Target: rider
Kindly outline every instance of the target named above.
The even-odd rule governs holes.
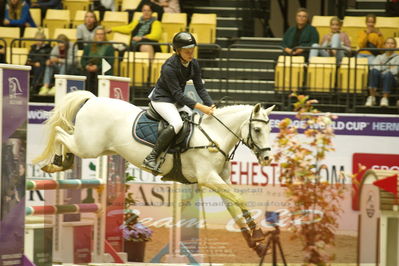
[[[168,123],[169,125],[160,132],[156,143],[151,153],[144,159],[143,166],[153,171],[156,171],[157,164],[156,162],[157,158],[169,145],[172,140],[182,128],[183,122],[178,111],[185,111],[190,114],[192,109],[197,109],[208,115],[212,114],[215,108],[211,99],[208,93],[205,89],[202,82],[200,66],[197,60],[193,58],[194,49],[197,43],[193,35],[187,32],[178,32],[173,39],[173,50],[176,52],[163,64],[160,77],[149,96],[152,105],[156,112],[162,116]],[[192,99],[184,95],[184,91],[186,82],[192,79],[197,92],[204,104],[199,103]]]

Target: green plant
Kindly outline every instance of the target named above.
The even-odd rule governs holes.
[[[332,125],[332,121],[335,117],[329,114],[321,114],[313,105],[317,100],[309,100],[308,96],[298,95],[292,95],[298,99],[294,106],[299,123],[294,124],[292,120],[288,118],[282,120],[279,125],[280,132],[277,137],[277,152],[274,158],[281,164],[281,180],[286,186],[286,192],[289,199],[292,216],[292,221],[302,216],[302,220],[300,224],[292,222],[288,228],[294,233],[293,237],[301,240],[304,246],[304,262],[322,265],[334,259],[334,254],[328,254],[329,247],[335,244],[335,231],[338,227],[338,217],[342,211],[340,204],[344,196],[344,184],[331,184],[321,179],[319,171],[320,164],[326,157],[327,153],[334,150],[332,139],[334,135]]]

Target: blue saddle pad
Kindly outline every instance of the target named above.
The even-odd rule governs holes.
[[[158,136],[158,126],[159,122],[148,118],[145,114],[145,110],[138,115],[134,124],[133,131],[133,137],[139,142],[150,146],[154,146]]]

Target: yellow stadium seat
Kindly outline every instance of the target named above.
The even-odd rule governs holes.
[[[48,27],[50,36],[53,36],[54,30],[57,28],[69,28],[70,22],[71,21],[70,16],[70,11],[68,10],[48,9],[46,15],[46,16],[43,22],[44,27]]]
[[[38,28],[34,27],[29,27],[25,28],[25,29],[23,38],[34,38],[37,32],[38,32]],[[30,46],[37,42],[35,41],[21,41],[21,47],[30,48]],[[48,28],[41,28],[43,31],[46,37],[46,39],[50,39],[49,32]]]
[[[343,57],[338,74],[338,87],[341,92],[360,93],[367,88],[368,76],[368,58],[357,58],[351,57],[353,58]],[[356,74],[356,82],[355,79],[355,72]],[[354,66],[356,62],[357,66]]]
[[[307,76],[307,86],[310,91],[316,91],[329,92],[335,87],[336,73],[336,57],[313,57],[309,59],[309,62]]]
[[[26,64],[29,52],[29,49],[25,48],[18,48],[14,47],[11,49],[7,49],[7,62],[11,64],[21,65],[25,65]]]
[[[333,16],[313,16],[312,21],[312,26],[316,27],[317,30],[319,34],[320,40],[324,37],[323,36],[331,32],[330,25],[330,21]]]
[[[30,12],[31,16],[35,23],[37,27],[40,27],[42,25],[41,20],[42,20],[41,13],[41,9],[39,8],[30,8]]]
[[[153,83],[155,83],[159,77],[160,76],[161,68],[164,62],[174,54],[175,53],[156,53],[152,62],[151,73],[151,78],[150,82]]]
[[[137,7],[141,1],[142,0],[122,0],[122,4],[121,9],[122,11],[131,10],[136,10],[137,8]]]
[[[72,20],[72,28],[76,28],[79,25],[84,23],[84,18],[87,11],[85,10],[77,10]],[[98,22],[99,20],[99,11],[95,10],[94,12],[96,16]]]
[[[115,42],[120,42],[126,44],[128,46],[130,45],[131,37],[130,35],[120,33],[116,32],[115,32],[111,40],[110,38],[109,40]]]
[[[278,61],[275,72],[275,89],[282,91],[297,91],[303,84],[304,67],[305,59],[303,56],[279,56]]]
[[[66,9],[70,11],[70,18],[74,18],[76,13],[78,10],[82,10],[86,11],[89,10],[90,5],[91,1],[89,0],[63,0],[63,5],[64,9]]]
[[[174,35],[179,32],[181,31],[185,31],[187,26],[187,14],[185,13],[165,13],[162,18],[162,24],[163,32],[165,32],[168,34],[168,38],[167,42],[171,42]]]
[[[134,20],[139,20],[141,17],[142,16],[142,12],[134,12],[133,19]],[[152,15],[153,17],[158,18],[158,14],[157,12],[153,12]]]
[[[13,39],[17,39],[20,38],[20,28],[18,27],[0,27],[0,38],[2,38],[6,41],[7,47],[10,47]],[[13,47],[18,46],[19,44],[18,42],[14,42]]]
[[[55,39],[56,39],[58,35],[62,34],[66,35],[71,42],[76,42],[76,28],[72,29],[68,29],[58,28],[54,30],[52,38]]]
[[[102,23],[101,23],[104,28],[109,29],[116,26],[120,26],[128,24],[128,12],[122,11],[123,12],[110,11],[106,11]],[[113,35],[114,33],[112,32],[109,37],[109,39],[113,39]]]
[[[399,37],[399,17],[377,17],[376,26],[381,32],[383,35],[385,40],[388,37]]]
[[[358,36],[360,31],[365,29],[366,27],[365,17],[363,16],[345,16],[343,22],[342,31],[346,32],[350,38],[351,42],[352,48],[357,48],[357,46]]]
[[[198,40],[197,38],[198,43],[215,43],[216,39],[216,18],[217,18],[216,14],[203,14],[195,13],[192,15],[191,22],[189,27],[189,31],[192,33],[196,33],[198,36]]]
[[[149,76],[149,66],[150,60],[149,53],[145,52],[125,52],[123,60],[121,64],[121,76],[126,76],[131,77],[133,87],[134,86],[141,86],[148,82],[147,81]]]

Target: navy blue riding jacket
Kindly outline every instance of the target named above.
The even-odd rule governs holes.
[[[196,90],[205,105],[210,106],[213,104],[212,100],[208,93],[205,89],[202,82],[200,67],[198,62],[195,58],[189,63],[188,67],[183,66],[178,55],[175,54],[167,59],[163,65],[161,70],[161,74],[150,97],[151,101],[160,102],[176,103],[182,106],[186,105],[193,110],[196,103],[196,101],[184,95],[184,89],[188,80],[192,79]]]

